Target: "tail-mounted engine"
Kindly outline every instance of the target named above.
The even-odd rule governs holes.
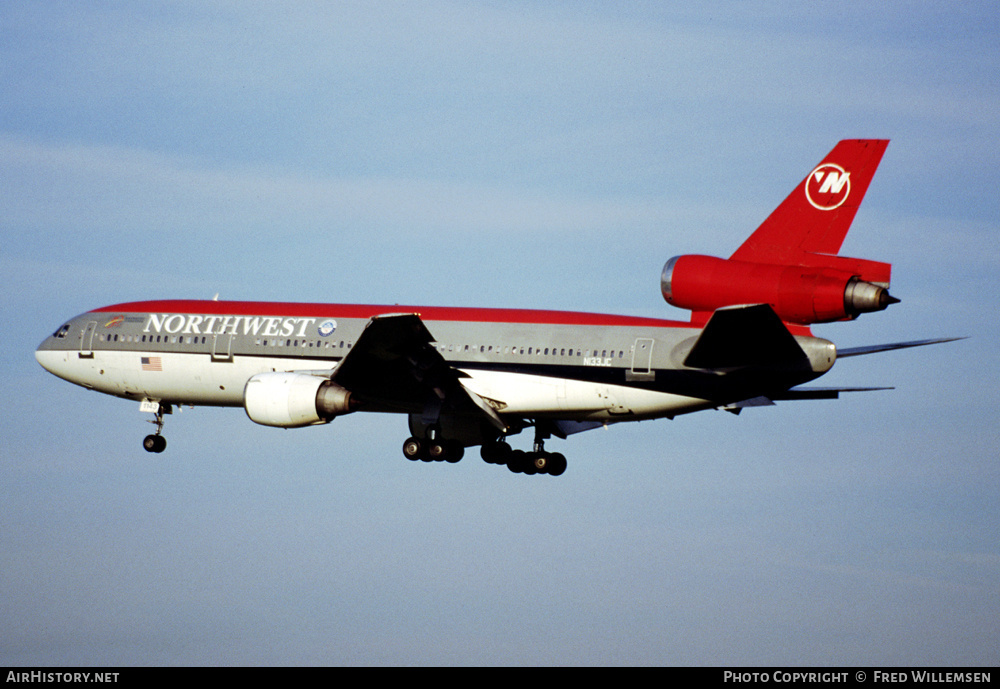
[[[712,312],[721,307],[764,303],[769,304],[784,322],[805,325],[856,318],[861,313],[879,311],[898,301],[888,293],[890,264],[837,256],[807,254],[801,265],[775,265],[723,259],[699,255],[686,255],[672,258],[666,263],[661,278],[661,290],[666,301],[675,306],[697,312]]]
[[[255,375],[248,380],[244,392],[244,405],[249,418],[259,424],[278,427],[291,428],[328,423],[335,417],[356,410],[357,406],[349,391],[326,378],[302,373],[284,372],[274,372]]]

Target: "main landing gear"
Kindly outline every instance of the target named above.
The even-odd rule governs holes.
[[[535,436],[533,450],[529,452],[513,450],[503,437],[482,444],[481,455],[486,463],[498,465],[506,465],[511,472],[529,475],[544,474],[559,476],[567,470],[567,460],[563,454],[544,451],[544,441],[551,435],[536,424]],[[435,427],[430,427],[427,438],[409,437],[403,445],[403,453],[410,460],[458,462],[464,456],[464,447],[462,443],[441,438],[439,430]]]
[[[560,453],[551,453],[544,451],[542,441],[536,441],[534,451],[526,452],[519,450],[512,450],[509,444],[502,440],[482,445],[481,456],[487,463],[507,466],[512,473],[522,473],[527,475],[544,474],[558,476],[565,472],[567,465],[566,457]]]
[[[170,405],[159,404],[155,416],[155,420],[148,420],[148,422],[153,424],[157,427],[155,434],[147,435],[143,441],[143,447],[147,452],[156,453],[161,453],[165,450],[167,443],[166,439],[162,435],[162,431],[164,424],[163,415],[173,413]]]
[[[403,454],[412,461],[421,460],[426,462],[437,461],[445,461],[451,463],[455,463],[461,460],[464,455],[464,446],[457,442],[445,440],[440,438],[422,439],[411,437],[403,444]]]

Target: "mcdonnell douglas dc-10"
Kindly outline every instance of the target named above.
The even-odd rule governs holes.
[[[564,455],[545,451],[545,440],[619,422],[673,417],[705,409],[739,410],[780,400],[829,399],[845,391],[872,389],[798,387],[828,372],[838,358],[945,341],[929,340],[838,350],[831,341],[812,336],[811,324],[850,320],[899,301],[889,294],[890,264],[837,255],[889,141],[883,140],[842,140],[729,259],[690,254],[669,259],[661,275],[661,291],[667,303],[693,312],[689,322],[617,315],[535,310],[176,300],[133,302],[98,308],[67,321],[37,349],[36,358],[50,373],[86,388],[140,402],[140,410],[155,414],[156,431],[142,441],[147,452],[164,451],[163,417],[180,404],[242,407],[252,421],[271,427],[292,428],[323,424],[356,410],[408,414],[410,435],[402,449],[410,460],[458,462],[466,447],[481,446],[482,459],[519,473],[560,475],[567,468]],[[530,451],[512,450],[506,439],[531,427],[535,438]]]

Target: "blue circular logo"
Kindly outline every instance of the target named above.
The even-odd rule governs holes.
[[[331,335],[335,332],[337,325],[336,320],[326,320],[320,324],[318,328],[318,332],[321,337],[327,337]]]

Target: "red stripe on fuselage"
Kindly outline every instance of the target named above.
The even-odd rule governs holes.
[[[92,313],[163,313],[274,316],[357,319],[369,319],[375,316],[389,314],[416,313],[425,321],[439,321],[570,325],[690,328],[698,326],[685,322],[630,316],[561,311],[489,308],[438,307],[399,305],[368,305],[191,300],[161,300],[125,303],[95,309]]]

